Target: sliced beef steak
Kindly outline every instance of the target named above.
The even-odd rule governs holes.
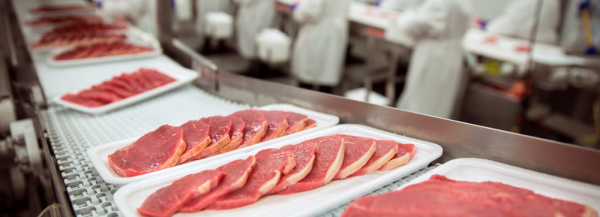
[[[112,103],[120,100],[124,98],[113,93],[105,91],[99,90],[95,90],[91,89],[93,90],[84,90],[78,93],[77,95],[83,98],[88,99],[95,100],[106,103]]]
[[[122,98],[126,98],[135,95],[135,93],[132,93],[126,90],[119,87],[115,86],[108,82],[104,82],[104,83],[92,87],[92,89],[97,90],[109,92],[111,92],[117,95]]]
[[[289,135],[303,130],[306,126],[309,121],[308,117],[305,115],[300,114],[292,112],[282,112],[285,113],[288,117],[288,119],[289,125],[285,132],[285,135]]]
[[[361,169],[349,176],[350,177],[365,175],[373,172],[379,169],[391,159],[398,151],[398,146],[395,141],[387,140],[377,140],[376,145],[377,149],[373,155],[365,165]]]
[[[97,100],[84,98],[77,95],[71,94],[66,94],[61,97],[62,100],[80,105],[88,107],[98,107],[108,104],[105,102],[99,101]]]
[[[317,126],[317,122],[315,120],[311,119],[309,119],[304,129],[301,130],[305,130],[313,128]]]
[[[203,209],[215,201],[225,196],[231,192],[235,191],[243,187],[246,183],[248,178],[256,163],[256,159],[253,155],[244,160],[239,160],[233,161],[216,169],[218,171],[225,173],[225,177],[218,186],[208,193],[195,198],[186,203],[179,211],[188,213],[197,212]]]
[[[380,170],[384,171],[393,169],[406,164],[413,158],[416,152],[416,147],[412,144],[407,144],[397,143],[398,147],[398,151],[396,155],[387,163],[378,170]]]
[[[114,171],[121,176],[127,177],[131,177],[140,175],[171,167],[176,165],[181,155],[185,150],[186,146],[184,139],[183,129],[179,127],[175,127],[167,125],[163,125],[156,130],[141,137],[130,145],[126,147],[119,149],[112,154],[108,156],[109,164]]]
[[[318,150],[318,146],[313,142],[305,142],[295,145],[288,145],[279,149],[285,151],[289,151],[294,153],[294,159],[297,165],[289,173],[281,177],[278,183],[272,190],[267,193],[268,195],[277,193],[290,186],[295,184],[306,177],[311,171],[314,163],[316,151]]]
[[[353,136],[345,135],[340,135],[343,139],[345,148],[344,159],[341,167],[339,171],[333,179],[343,179],[354,173],[363,167],[370,159],[377,149],[375,142],[376,140],[368,138],[362,137]]]
[[[267,130],[268,125],[269,125],[263,114],[259,111],[255,110],[245,110],[243,111],[239,111],[231,115],[238,117],[243,120],[245,124],[245,128],[244,135],[242,142],[237,148],[238,149],[247,147],[255,144],[259,142],[265,134]]]
[[[272,189],[278,182],[283,170],[286,168],[289,163],[294,161],[292,152],[282,152],[276,155],[270,155],[266,157],[256,157],[256,164],[246,184],[241,188],[216,201],[207,207],[207,209],[214,209],[219,210],[236,208],[251,204],[257,201],[263,195]]]
[[[316,142],[318,147],[315,153],[315,160],[311,171],[305,178],[293,185],[289,186],[276,194],[284,195],[291,194],[310,190],[318,188],[327,184],[332,180],[335,174],[337,174],[342,164],[344,156],[344,140],[339,136],[330,136],[326,137],[322,137],[305,142]]]
[[[282,136],[285,135],[285,132],[289,125],[288,122],[288,116],[285,114],[280,112],[272,111],[261,111],[268,123],[268,126],[266,132],[264,136],[259,142],[263,142],[271,140]]]
[[[221,148],[218,152],[214,153],[214,155],[219,154],[225,153],[231,151],[235,149],[241,144],[243,140],[245,127],[245,122],[244,124],[243,120],[238,117],[234,116],[227,116],[227,118],[228,118],[232,121],[233,125],[230,135],[231,138],[229,143]]]
[[[192,158],[198,155],[204,150],[207,145],[211,143],[210,132],[210,125],[197,120],[192,120],[180,126],[183,130],[184,134],[184,140],[186,145],[186,149],[179,159],[178,164],[183,163]]]
[[[209,155],[218,151],[224,146],[230,142],[230,138],[229,134],[233,125],[232,121],[228,118],[221,116],[212,116],[214,117],[204,118],[199,121],[210,124],[210,135],[212,142],[198,155],[197,155],[196,159],[199,159]]]
[[[485,216],[496,217],[529,216],[533,217],[552,216],[576,217],[589,216],[597,216],[596,212],[588,206],[567,201],[546,197],[529,190],[515,187],[496,182],[481,182],[481,183],[450,180],[440,175],[434,175],[427,181],[407,187],[401,190],[375,196],[368,196],[355,200],[344,213],[342,217],[375,216],[435,216],[466,217]]]
[[[160,189],[155,192],[148,197],[137,210],[140,214],[148,216],[155,216],[159,217],[166,216],[171,216],[181,208],[185,204],[193,198],[197,196],[206,194],[218,185],[221,180],[225,175],[225,173],[213,170],[207,170],[199,173],[188,175],[175,181],[170,185]]]

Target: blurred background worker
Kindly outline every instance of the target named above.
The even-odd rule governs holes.
[[[143,31],[151,34],[156,37],[158,36],[157,11],[156,7],[157,3],[156,0],[102,0],[100,4],[101,9],[105,13],[110,16],[117,17],[123,17],[127,19]]]
[[[536,41],[545,43],[556,44],[558,39],[558,33],[557,33],[560,20],[560,0],[514,0],[506,8],[504,13],[500,16],[490,21],[487,25],[487,30],[491,32],[497,33],[509,36],[517,37],[522,39],[529,40],[536,20],[538,20],[538,26],[536,36]],[[539,21],[536,16],[536,9],[539,3],[541,4]]]
[[[379,7],[398,11],[403,11],[417,8],[424,0],[382,0],[378,2]]]
[[[302,0],[293,13],[294,18],[301,26],[294,47],[291,72],[301,82],[299,86],[304,86],[313,85],[325,87],[324,91],[331,92],[331,87],[337,86],[340,82],[348,36],[348,23],[347,16],[350,0]]]
[[[274,0],[234,0],[239,3],[239,7],[236,19],[236,24],[237,44],[240,55],[245,58],[251,60],[250,73],[255,75],[261,73],[262,64],[257,60],[256,47],[256,36],[263,30],[272,26],[275,14],[275,4]]]
[[[460,86],[463,75],[463,60],[462,37],[470,26],[471,12],[471,0],[428,0],[416,9],[407,11],[401,14],[393,25],[393,33],[398,35],[398,41],[407,45],[414,45],[414,50],[410,62],[406,85],[397,106],[402,109],[414,112],[446,118],[451,118],[458,94],[461,88]]]
[[[196,10],[197,14],[195,23],[196,27],[195,29],[197,34],[199,35],[203,41],[202,46],[204,48],[208,48],[207,43],[209,41],[209,37],[206,37],[206,33],[208,32],[207,25],[206,16],[211,12],[224,12],[228,13],[230,9],[230,0],[196,0]]]

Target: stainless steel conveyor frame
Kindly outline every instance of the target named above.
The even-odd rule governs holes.
[[[493,129],[404,111],[395,108],[381,106],[350,100],[336,96],[251,78],[222,71],[218,67],[170,35],[171,12],[168,0],[160,0],[159,4],[160,42],[166,54],[186,67],[192,68],[199,72],[201,77],[195,84],[202,89],[225,99],[257,106],[278,103],[286,103],[339,116],[342,123],[362,124],[406,136],[437,143],[443,147],[445,153],[434,163],[443,163],[456,158],[483,158],[574,180],[600,185],[600,151]],[[64,183],[58,169],[57,161],[48,140],[39,112],[46,108],[38,106],[36,100],[30,100],[34,112],[29,112],[34,120],[42,146],[46,162],[52,177],[56,199],[62,206],[62,216],[74,216],[72,205],[66,192]],[[8,43],[15,47],[8,53],[10,62],[18,64],[14,69],[25,70],[33,70],[31,58],[22,58],[25,49],[22,37],[17,33],[4,29],[2,34],[10,35]],[[3,7],[2,15],[15,16],[11,7]],[[10,1],[3,1],[4,6]],[[37,79],[37,75],[31,77]]]

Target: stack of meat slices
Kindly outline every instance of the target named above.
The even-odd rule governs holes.
[[[92,33],[87,33],[83,33],[73,34],[51,34],[43,36],[39,41],[32,45],[32,47],[37,49],[44,48],[50,48],[66,46],[74,45],[75,46],[86,46],[101,43],[108,43],[121,42],[128,38],[123,34]]]
[[[54,28],[54,29],[44,33],[43,36],[55,34],[59,35],[72,34],[90,33],[94,33],[123,30],[127,28],[125,25],[115,24],[110,24],[99,22],[101,23],[79,23],[62,27]]]
[[[171,167],[180,164],[213,156],[293,133],[308,129],[306,124],[312,120],[305,115],[282,111],[244,110],[225,116],[216,116],[189,121],[179,127],[164,125],[156,130],[141,137],[129,146],[119,149],[109,156],[109,165],[119,176],[130,177],[144,174]],[[102,104],[109,100],[118,100],[121,94],[126,94],[128,90],[119,88],[126,86],[128,82],[136,82],[135,75],[148,75],[148,69],[143,69],[138,72],[128,75],[123,75],[76,95],[64,95],[62,100],[70,100],[76,103],[91,106]],[[152,138],[165,138],[176,134],[180,136],[175,139],[166,141],[148,139]],[[159,145],[161,148],[152,148]],[[141,80],[147,79],[141,76]]]
[[[61,53],[54,58],[55,60],[60,61],[77,59],[81,59],[102,57],[111,56],[126,55],[143,53],[152,52],[154,49],[147,47],[138,46],[120,41],[119,42],[95,44],[87,46],[79,46],[67,51]]]
[[[472,182],[452,180],[440,175],[434,175],[427,181],[409,186],[399,191],[395,191],[377,196],[366,196],[351,203],[342,216],[347,217],[372,216],[501,216],[523,216],[540,217],[544,216],[579,217],[598,217],[597,212],[588,206],[558,199],[551,198],[534,193],[533,191],[496,182]]]
[[[388,140],[376,140],[368,138],[345,135],[333,135],[305,141],[299,144],[284,146],[278,149],[265,149],[250,157],[245,160],[237,160],[220,167],[216,171],[224,173],[223,181],[212,190],[206,193],[193,197],[181,197],[182,193],[168,190],[178,183],[184,182],[187,176],[174,182],[169,186],[158,190],[144,201],[138,212],[145,215],[154,216],[169,216],[177,212],[191,213],[203,210],[223,210],[236,208],[252,204],[264,196],[276,194],[285,195],[316,189],[327,184],[333,180],[368,174],[377,170],[388,170],[405,164],[413,158],[416,148],[411,144],[403,144]],[[159,198],[177,198],[177,203],[168,203],[173,205],[157,208],[151,204],[158,204]],[[196,189],[190,189],[185,195],[195,193]],[[200,173],[213,171],[209,170]]]
[[[66,94],[61,97],[62,100],[88,107],[97,107],[106,105],[150,90],[170,83],[176,81],[175,79],[153,69],[141,68],[138,71],[127,74],[125,73],[114,77],[110,80],[94,86],[90,89],[83,90],[76,94]]]
[[[91,12],[95,11],[95,7],[86,5],[64,5],[60,6],[43,6],[35,8],[29,9],[29,12],[33,14],[51,13],[64,12]]]
[[[102,18],[98,16],[92,15],[88,16],[71,16],[49,17],[42,17],[34,20],[28,21],[27,20],[26,25],[35,27],[40,26],[66,25],[82,24],[91,23],[99,23],[103,22]]]

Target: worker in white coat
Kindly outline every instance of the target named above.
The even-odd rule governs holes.
[[[239,3],[239,7],[236,19],[237,40],[238,44],[237,45],[241,56],[247,59],[254,60],[256,59],[256,47],[255,43],[256,37],[262,30],[271,27],[275,13],[275,4],[274,0],[234,0]]]
[[[490,21],[487,25],[486,30],[504,35],[516,37],[527,40],[531,38],[532,31],[537,20],[538,24],[536,41],[553,44],[556,44],[558,39],[558,28],[560,20],[560,0],[513,0],[506,8],[504,13],[500,16]],[[541,3],[539,18],[535,16],[538,3]]]
[[[444,118],[450,118],[453,112],[459,92],[463,75],[462,39],[470,24],[472,7],[470,0],[427,0],[415,10],[409,10],[401,14],[392,25],[388,34],[393,34],[397,36],[395,41],[408,46],[414,46],[405,87],[397,106],[401,109]]]
[[[348,24],[347,15],[350,0],[302,0],[293,12],[294,19],[301,24],[298,36],[294,45],[293,57],[291,65],[293,75],[301,82],[321,86],[337,86],[340,82],[348,36]]]
[[[143,31],[151,34],[156,37],[158,36],[157,2],[157,0],[102,0],[101,3],[101,8],[107,15],[111,16],[115,16],[122,17],[126,18]]]
[[[224,12],[228,13],[230,9],[230,0],[196,0],[196,9],[197,13],[196,22],[196,32],[203,36],[206,31],[206,15],[211,12]]]

